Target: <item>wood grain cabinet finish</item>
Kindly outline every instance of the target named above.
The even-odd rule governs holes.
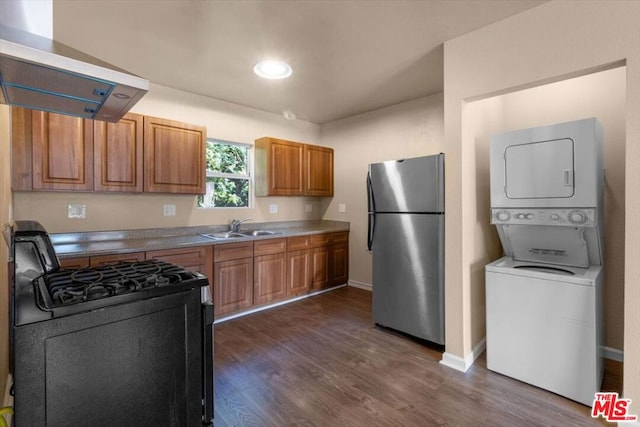
[[[276,302],[285,299],[286,295],[285,281],[286,277],[286,238],[275,238],[271,239],[259,240],[254,241],[254,282],[253,286],[254,298],[254,304],[258,305]]]
[[[329,261],[329,282],[328,286],[335,286],[347,283],[349,276],[349,232],[337,232],[330,234]]]
[[[90,257],[74,257],[70,258],[64,258],[59,260],[61,267],[66,268],[76,269],[81,268],[85,268],[90,266]]]
[[[116,123],[111,123],[99,121],[94,121],[94,191],[117,192],[143,192],[143,116],[129,113]]]
[[[153,251],[147,251],[145,257],[146,260],[158,259],[166,262],[184,267],[190,270],[199,272],[211,279],[213,275],[213,250],[212,246],[198,246],[196,247],[178,248]]]
[[[286,278],[286,295],[289,297],[303,295],[309,292],[311,284],[312,249],[298,251],[288,252],[286,261],[287,265]]]
[[[330,148],[306,144],[304,146],[305,163],[306,169],[304,194],[310,196],[333,196],[334,192],[334,184],[333,179],[334,173],[333,169],[334,159],[334,151]]]
[[[185,123],[145,116],[144,121],[144,192],[182,193],[189,194],[205,194],[206,165],[205,153],[207,132],[206,127],[185,124]]]
[[[291,141],[268,137],[263,137],[255,141],[255,170],[256,182],[255,191],[257,196],[333,196],[333,149]]]
[[[254,296],[254,304],[257,305],[276,302],[285,299],[286,295],[285,281],[286,279],[286,254],[284,252],[275,254],[256,256],[254,259],[254,284],[253,288]]]
[[[61,267],[68,268],[77,268],[98,267],[121,262],[139,262],[145,260],[145,252],[134,252],[132,253],[103,255],[99,256],[85,257],[80,257],[64,258],[60,260]]]
[[[16,191],[43,190],[47,191],[154,192],[185,194],[204,194],[206,174],[205,150],[207,128],[180,122],[138,115],[130,113],[115,124],[72,117],[58,114],[13,107],[11,111],[12,169],[12,189]]]
[[[32,126],[32,189],[37,190],[66,190],[89,191],[93,190],[93,121],[74,117],[33,110],[31,114]]]
[[[264,137],[255,141],[255,160],[256,164],[255,171],[256,175],[255,188],[256,196],[304,196],[304,173],[303,169],[304,155],[304,145],[299,143],[274,138]]]
[[[215,318],[219,317],[249,308],[253,305],[254,262],[253,255],[253,242],[239,242],[217,245],[213,246],[214,254],[214,270],[212,278],[214,292]]]

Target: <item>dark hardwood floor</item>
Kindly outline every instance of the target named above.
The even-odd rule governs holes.
[[[571,426],[613,425],[590,417],[590,408],[532,386],[487,370],[484,355],[465,373],[440,365],[441,351],[396,333],[373,326],[371,318],[371,293],[357,288],[347,287],[266,311],[215,325],[215,426]],[[621,364],[608,361],[603,390],[621,392]]]

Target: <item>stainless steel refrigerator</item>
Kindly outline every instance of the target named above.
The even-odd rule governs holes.
[[[373,253],[373,319],[376,324],[393,329],[439,344],[444,345],[444,154],[370,164],[367,182],[369,213],[368,249]]]

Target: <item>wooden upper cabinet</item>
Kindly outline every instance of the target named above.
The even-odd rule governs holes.
[[[311,196],[333,196],[334,190],[334,184],[333,179],[334,173],[333,169],[334,157],[334,152],[331,148],[305,144],[304,151],[306,169],[305,190],[305,194]]]
[[[143,116],[129,113],[116,123],[111,123],[100,121],[94,121],[94,190],[112,192],[143,192]]]
[[[268,137],[264,137],[255,141],[255,170],[256,196],[333,196],[333,149],[329,148],[289,141]]]
[[[206,165],[205,152],[207,131],[206,127],[191,125],[185,123],[145,116],[144,121],[144,192],[180,193],[189,194],[205,194]]]
[[[304,151],[303,144],[274,138],[264,137],[255,141],[256,179],[256,196],[292,196],[304,194],[304,177],[303,173]]]
[[[93,121],[85,119],[45,112],[31,110],[32,130],[32,189],[37,190],[72,190],[89,191],[93,190]]]

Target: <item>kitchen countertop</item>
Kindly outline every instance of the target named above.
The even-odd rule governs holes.
[[[250,236],[218,240],[202,236],[204,234],[224,232],[228,230],[228,225],[199,226],[113,231],[105,231],[70,233],[51,233],[50,237],[57,255],[61,258],[84,256],[96,256],[108,254],[138,252],[196,246],[223,244],[249,241],[342,231],[349,231],[349,222],[322,220],[314,221],[297,221],[254,223],[243,223],[240,228],[240,232],[256,230],[268,230],[275,231],[281,234],[261,236]]]

